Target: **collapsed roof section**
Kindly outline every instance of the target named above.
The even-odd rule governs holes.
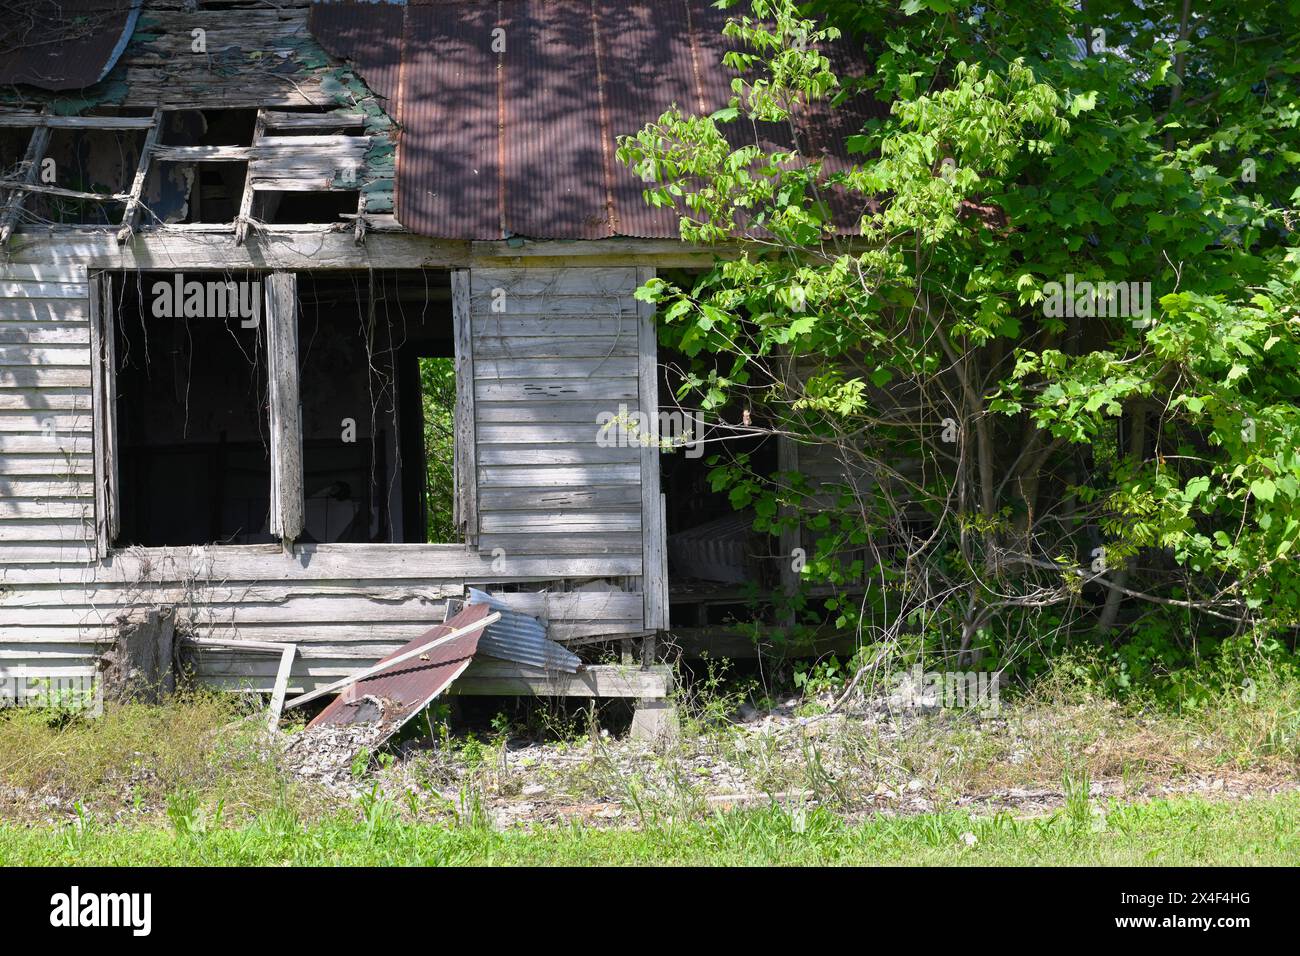
[[[680,211],[646,206],[643,182],[616,160],[617,136],[634,133],[674,105],[705,115],[729,105],[735,74],[721,62],[733,43],[721,35],[729,13],[702,0],[413,0],[407,6],[347,0],[313,5],[309,22],[312,33],[328,51],[351,62],[370,87],[387,98],[401,128],[398,152],[396,218],[405,228],[434,238],[488,240],[520,236],[539,239],[677,238]],[[861,128],[874,106],[858,100],[832,112],[822,106],[803,111],[791,125],[802,155],[823,160],[827,172],[848,164],[845,136]],[[726,134],[777,149],[791,148],[791,129],[774,124],[758,128],[729,123]],[[853,210],[836,209],[837,219],[851,230],[856,218]]]
[[[142,0],[29,0],[24,9],[6,7],[6,16],[0,24],[0,85],[28,85],[52,92],[83,89],[97,83],[111,71],[126,47],[139,15]]]

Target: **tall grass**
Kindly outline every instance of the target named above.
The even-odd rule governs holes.
[[[247,713],[237,697],[212,693],[193,693],[176,696],[162,705],[128,704],[107,706],[101,718],[26,708],[0,709],[0,789],[15,797],[5,815],[36,818],[67,811],[77,805],[94,808],[101,816],[183,813],[192,816],[221,802],[238,816],[256,813],[273,804],[286,786],[258,720],[242,720]]]

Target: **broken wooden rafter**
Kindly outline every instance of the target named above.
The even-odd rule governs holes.
[[[14,189],[9,194],[0,218],[0,246],[5,245],[12,234],[26,196],[37,179],[38,171],[51,137],[51,132],[49,126],[37,126],[33,131],[27,150],[20,166],[19,181],[24,188]]]
[[[147,130],[155,121],[150,117],[82,116],[64,116],[48,114],[21,112],[0,112],[0,127],[15,128],[46,128],[118,130]]]
[[[268,726],[271,731],[276,730],[283,710],[293,661],[297,650],[297,644],[285,642],[272,642],[240,639],[200,638],[187,638],[189,643],[200,646],[222,647],[236,649],[276,652],[281,655],[276,678],[268,707]]]
[[[130,193],[101,193],[73,190],[34,182],[30,183],[22,180],[0,180],[0,189],[9,189],[24,193],[34,193],[50,195],[61,197],[106,202],[121,202],[130,199]]]
[[[152,122],[141,148],[139,160],[126,203],[122,224],[117,236],[119,243],[124,243],[134,230],[141,203],[141,198],[149,169],[151,158],[160,134],[163,116],[161,109],[156,109],[152,116]]]
[[[245,186],[241,199],[240,206],[235,222],[235,239],[236,245],[241,245],[246,241],[251,218],[254,195],[252,162],[250,162],[246,175]],[[264,134],[266,129],[266,119],[268,111],[264,109],[259,109],[255,123],[252,142],[255,146]]]

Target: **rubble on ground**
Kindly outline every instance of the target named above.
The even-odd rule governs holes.
[[[296,779],[314,782],[333,789],[349,789],[354,776],[352,768],[358,756],[364,752],[368,755],[391,736],[392,730],[383,722],[367,722],[341,725],[328,724],[307,728],[286,737],[280,752],[283,767]]]

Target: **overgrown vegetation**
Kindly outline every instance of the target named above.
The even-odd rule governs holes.
[[[239,821],[288,799],[312,799],[311,789],[282,776],[263,736],[264,721],[244,719],[249,713],[236,697],[212,692],[180,695],[161,705],[129,704],[107,706],[102,717],[23,707],[0,710],[0,816],[34,822],[61,821],[71,813],[92,813],[101,820],[138,817],[155,818],[161,813],[197,815],[214,812],[218,804],[227,820]]]
[[[508,829],[516,825],[580,823],[658,831],[682,821],[707,822],[720,810],[778,803],[828,811],[850,820],[882,811],[911,815],[967,809],[1024,816],[1069,812],[1077,816],[1107,801],[1133,802],[1187,793],[1242,798],[1293,790],[1300,757],[1300,682],[1290,673],[1256,667],[1249,686],[1206,687],[1178,711],[1133,696],[1115,700],[1092,660],[1074,655],[993,716],[952,709],[915,710],[877,696],[828,711],[854,673],[851,665],[819,669],[800,695],[771,699],[754,678],[736,678],[722,662],[706,668],[678,698],[683,730],[679,740],[650,748],[610,735],[597,710],[565,716],[538,714],[525,725],[499,715],[473,732],[453,731],[445,720],[431,718],[419,733],[387,748],[339,754],[339,783],[328,785],[295,774],[261,721],[224,697],[180,696],[158,706],[109,706],[102,718],[20,709],[0,712],[0,821],[50,828],[162,827],[189,839],[277,821],[292,828],[326,822],[341,812],[378,826],[390,816],[409,823]]]
[[[869,679],[918,656],[948,667],[1002,670],[1029,680],[1064,652],[1084,648],[1117,691],[1141,686],[1179,703],[1209,670],[1262,658],[1291,668],[1300,613],[1300,249],[1294,237],[1300,188],[1300,3],[1286,0],[1250,5],[1156,2],[1045,2],[756,0],[735,10],[728,61],[743,72],[730,108],[702,117],[673,109],[621,144],[620,158],[648,183],[648,201],[683,209],[682,238],[707,242],[749,237],[744,253],[691,280],[660,276],[639,293],[660,308],[663,342],[694,359],[677,398],[712,414],[715,438],[759,428],[793,442],[802,467],[764,473],[742,455],[717,454],[711,480],[774,537],[802,529],[801,551],[782,556],[800,575],[792,610],[801,626],[851,629],[870,650],[859,669]],[[755,123],[800,123],[810,104],[840,113],[855,163],[831,169],[800,150],[767,149]],[[825,55],[832,42],[860,52],[858,69]],[[815,462],[834,463],[843,480],[814,482]]]
[[[420,371],[426,477],[425,486],[426,540],[430,542],[450,542],[456,540],[454,513],[454,415],[456,399],[455,378],[455,359],[448,357],[423,357],[419,359]]]

